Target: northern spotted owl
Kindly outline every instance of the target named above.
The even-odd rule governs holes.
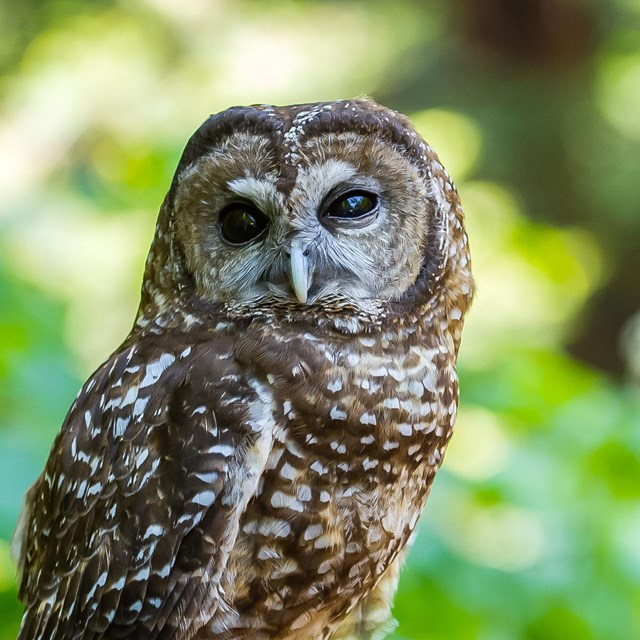
[[[139,310],[131,334],[83,387],[69,411],[44,470],[27,495],[14,544],[21,574],[20,595],[26,606],[20,640],[152,640],[332,640],[381,638],[387,632],[400,563],[444,454],[455,420],[458,398],[456,362],[463,321],[474,291],[459,195],[436,155],[402,116],[367,99],[302,105],[234,107],[209,118],[189,140],[161,209],[146,268]]]

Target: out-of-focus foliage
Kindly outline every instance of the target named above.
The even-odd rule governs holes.
[[[640,5],[636,0],[329,1],[311,0],[135,0],[131,2],[60,0],[0,1],[0,332],[0,640],[16,637],[20,614],[8,544],[23,493],[42,468],[49,447],[82,380],[120,343],[132,320],[155,216],[186,138],[207,115],[235,103],[290,103],[367,94],[412,116],[421,133],[435,146],[457,183],[466,209],[479,294],[468,320],[460,361],[462,403],[457,429],[402,578],[396,606],[397,640],[640,639],[640,240]]]

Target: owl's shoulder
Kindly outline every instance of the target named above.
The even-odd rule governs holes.
[[[21,597],[30,604],[58,593],[59,607],[75,587],[73,576],[94,581],[97,587],[89,593],[96,605],[83,613],[87,621],[105,615],[105,624],[132,624],[133,614],[151,615],[151,602],[140,595],[137,577],[156,573],[160,584],[172,579],[191,563],[210,563],[213,571],[229,549],[199,554],[200,546],[180,548],[179,542],[189,533],[194,540],[203,532],[192,533],[210,509],[215,516],[207,525],[212,540],[220,540],[235,521],[231,506],[253,494],[251,466],[264,464],[269,448],[269,428],[272,419],[269,398],[242,375],[233,356],[233,340],[223,332],[207,331],[208,335],[194,332],[129,339],[91,376],[78,395],[55,442],[45,470],[29,492],[14,547],[22,570]],[[120,593],[136,605],[129,610],[111,610],[107,592]],[[163,569],[168,561],[176,564],[170,575]]]

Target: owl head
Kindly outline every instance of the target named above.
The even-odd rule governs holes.
[[[148,303],[157,307],[179,298],[248,311],[267,308],[314,309],[375,313],[377,309],[426,303],[445,285],[470,298],[472,285],[461,209],[455,189],[435,154],[404,117],[369,100],[352,100],[281,107],[268,106],[234,107],[210,117],[188,141],[162,210],[147,267],[141,312]]]

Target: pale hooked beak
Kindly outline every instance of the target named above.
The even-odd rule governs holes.
[[[289,275],[292,287],[297,298],[302,303],[306,303],[308,296],[308,292],[310,285],[310,280],[308,260],[306,253],[306,247],[301,244],[299,240],[294,239],[291,243],[290,252],[290,265]]]

